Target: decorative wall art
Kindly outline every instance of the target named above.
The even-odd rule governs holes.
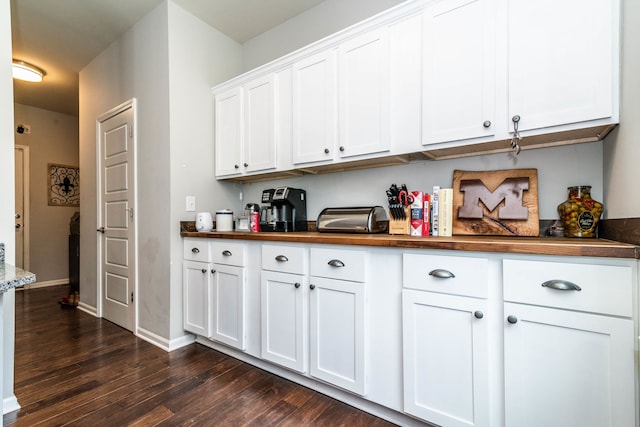
[[[53,164],[48,164],[48,206],[55,206],[79,207],[80,199],[79,168],[77,167]]]

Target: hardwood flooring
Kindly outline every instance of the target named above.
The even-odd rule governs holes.
[[[392,424],[321,394],[259,369],[201,345],[196,344],[168,353],[105,320],[95,318],[79,310],[60,306],[56,301],[68,291],[65,285],[16,292],[15,392],[22,409],[3,416],[4,426],[175,426],[188,425],[211,426],[388,426]]]

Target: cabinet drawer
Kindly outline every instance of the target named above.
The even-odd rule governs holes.
[[[633,272],[631,266],[595,265],[539,261],[517,260],[505,259],[503,263],[503,281],[505,301],[515,302],[628,317],[632,317],[632,290]],[[573,285],[577,285],[580,290],[562,289]]]
[[[403,253],[403,287],[449,294],[485,298],[488,294],[488,260],[484,258],[479,258],[408,253]]]
[[[307,271],[307,263],[306,250],[302,247],[278,245],[264,244],[262,247],[262,269],[280,272],[298,274],[305,274]]]
[[[214,263],[236,266],[245,266],[245,259],[246,245],[241,243],[237,243],[226,241],[215,241],[211,243],[212,259]]]
[[[351,250],[335,248],[311,248],[310,253],[310,267],[312,276],[331,278],[342,280],[361,282],[365,282],[366,252],[362,250]]]
[[[183,241],[183,246],[184,250],[183,257],[186,261],[187,260],[206,262],[210,262],[211,258],[210,241],[206,239],[196,238],[185,238]]]

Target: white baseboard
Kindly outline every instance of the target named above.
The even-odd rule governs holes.
[[[92,306],[82,302],[82,300],[81,299],[77,307],[77,309],[78,309],[91,315],[95,317],[98,317],[97,312],[97,308],[94,306]]]
[[[33,283],[23,286],[22,289],[33,289],[47,287],[62,285],[68,285],[69,283],[69,278],[62,278],[64,279],[59,279],[47,281],[37,281]],[[21,288],[16,288],[19,289]]]
[[[138,327],[135,335],[140,338],[168,352],[170,352],[179,348],[192,344],[195,340],[195,336],[190,334],[184,335],[173,340],[169,340],[143,328]]]
[[[20,406],[15,395],[12,395],[12,396],[4,398],[3,401],[3,415],[20,409]]]

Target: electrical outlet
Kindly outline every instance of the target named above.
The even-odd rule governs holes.
[[[196,200],[195,196],[186,196],[186,211],[191,212],[195,212],[196,210]]]

